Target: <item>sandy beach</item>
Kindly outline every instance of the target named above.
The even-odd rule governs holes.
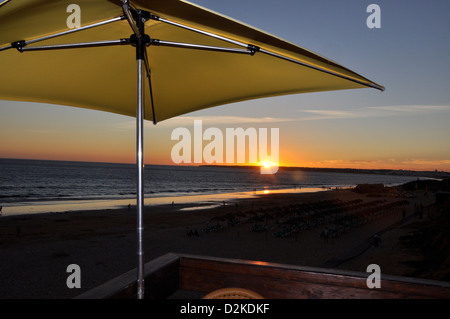
[[[146,207],[144,236],[145,260],[149,261],[170,252],[264,261],[289,264],[364,271],[369,264],[378,263],[385,274],[408,276],[414,273],[415,267],[409,262],[420,260],[424,257],[415,249],[406,247],[400,239],[418,229],[430,221],[430,216],[415,217],[415,204],[429,205],[435,202],[434,196],[426,196],[421,192],[415,192],[408,198],[397,197],[390,193],[373,196],[356,193],[350,190],[330,190],[325,192],[294,194],[269,194],[246,199],[236,199],[218,207],[206,207],[193,203]],[[136,220],[134,207],[119,209],[22,215],[0,217],[0,298],[72,298],[136,267]],[[322,211],[319,204],[347,206],[353,212],[370,207],[379,207],[390,204],[393,208],[381,210],[359,223],[345,215],[325,214],[319,219],[312,213]],[[69,264],[78,264],[81,269],[81,289],[67,289],[66,280],[69,275],[66,271]],[[344,216],[346,222],[337,235],[324,238],[321,234],[325,230],[336,229],[336,219]],[[372,237],[378,233],[382,237],[379,247],[372,247]],[[303,214],[301,219],[294,213],[301,210]],[[406,200],[407,204],[398,205],[391,204]],[[296,223],[291,222],[296,215]]]

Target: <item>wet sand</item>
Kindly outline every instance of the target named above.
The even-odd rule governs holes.
[[[334,239],[324,240],[320,235],[325,227],[333,227],[331,219],[315,226],[293,232],[286,238],[273,236],[281,231],[281,224],[286,218],[286,209],[290,206],[336,200],[343,202],[359,200],[364,204],[378,200],[388,203],[405,199],[389,197],[372,197],[347,190],[334,190],[325,192],[296,194],[272,194],[246,199],[236,199],[218,207],[200,207],[207,204],[191,203],[146,207],[144,218],[145,227],[144,236],[145,260],[149,261],[166,253],[171,252],[253,260],[308,266],[348,269],[362,271],[371,263],[379,263],[384,273],[403,275],[411,271],[401,262],[420,257],[398,245],[397,238],[408,231],[402,226],[413,218],[414,202],[432,203],[434,198],[425,198],[419,193],[408,199],[409,204],[405,206],[407,217],[403,216],[403,207],[375,217],[361,225],[353,227]],[[69,298],[74,297],[136,267],[136,219],[134,207],[119,209],[25,215],[0,217],[0,298]],[[81,289],[68,289],[66,283],[69,274],[66,270],[69,264],[78,264],[81,269]],[[376,233],[381,233],[382,241],[377,251],[371,246],[372,236]],[[250,230],[256,225],[272,225],[271,230],[258,232]],[[239,219],[239,224],[229,225],[226,215]],[[273,216],[256,222],[255,216]],[[220,226],[220,230],[209,232],[204,230]],[[189,230],[197,232],[199,236],[189,236]]]

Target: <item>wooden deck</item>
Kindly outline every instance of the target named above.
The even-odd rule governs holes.
[[[366,282],[369,273],[363,273],[260,262],[178,254],[167,254],[150,262],[145,265],[145,297],[151,299],[166,299],[180,291],[194,292],[200,298],[208,293],[218,289],[236,287],[248,289],[256,292],[268,299],[381,299],[402,299],[406,298],[435,299],[450,299],[450,283],[393,276],[381,275],[381,289],[368,289]],[[136,270],[133,270],[77,297],[83,299],[135,298],[136,284]]]

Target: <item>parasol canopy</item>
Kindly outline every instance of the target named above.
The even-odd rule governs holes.
[[[257,98],[287,94],[372,87],[383,90],[381,86],[336,63],[298,46],[221,15],[185,1],[173,0],[137,0],[131,2],[135,7],[150,12],[153,16],[145,22],[145,31],[152,41],[147,49],[153,96],[154,113],[151,109],[150,82],[145,80],[145,119],[159,121],[190,112],[223,104]],[[66,11],[72,0],[10,0],[0,6],[0,58],[0,99],[39,102],[73,106],[135,116],[136,87],[135,74],[134,48],[124,40],[122,45],[94,46],[83,49],[50,50],[31,52],[25,52],[36,47],[66,44],[111,41],[130,38],[132,31],[122,9],[122,1],[94,0],[80,0],[76,2],[80,8],[81,28],[95,24],[105,24],[41,41],[33,42],[37,39],[69,30],[67,20],[71,13]],[[12,44],[25,39],[23,55],[11,48]],[[216,47],[231,50],[215,51],[209,47]],[[190,47],[184,44],[199,45]]]

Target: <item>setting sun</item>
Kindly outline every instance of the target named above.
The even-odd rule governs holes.
[[[274,174],[278,171],[279,165],[269,160],[267,160],[260,162],[260,166],[261,174]]]
[[[270,168],[272,165],[272,163],[268,161],[266,161],[262,163],[262,166],[266,168]]]

